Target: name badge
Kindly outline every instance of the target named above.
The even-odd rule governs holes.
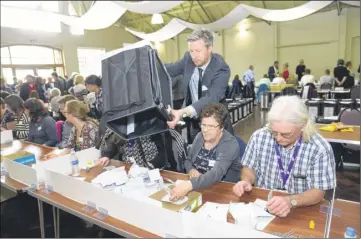
[[[215,160],[211,160],[207,161],[210,162],[207,164],[211,167],[215,167],[214,166],[216,162]]]
[[[40,125],[38,128],[38,130],[39,132],[42,128]]]

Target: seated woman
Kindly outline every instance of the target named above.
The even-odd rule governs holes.
[[[55,123],[55,120],[46,114],[39,99],[30,98],[24,104],[26,113],[31,120],[29,127],[28,141],[38,144],[40,144],[51,147],[55,146],[58,140]]]
[[[54,88],[50,90],[50,108],[54,118],[60,118],[59,113],[59,104],[58,102],[61,97],[61,93],[59,89],[58,88]]]
[[[5,100],[4,102],[3,98],[0,98],[0,115],[1,127],[1,131],[6,130],[11,130],[15,129],[15,125],[14,114],[10,112],[10,111],[6,109],[5,104]]]
[[[181,171],[182,166],[181,165],[185,158],[185,151],[181,152],[178,152],[177,158],[178,160],[175,159],[172,147],[172,137],[176,138],[176,140],[182,139],[177,131],[170,129],[170,132],[164,132],[164,142],[161,134],[155,134],[150,136],[146,136],[132,140],[127,141],[123,140],[109,129],[106,129],[103,139],[100,144],[101,158],[96,161],[96,163],[105,166],[109,163],[110,159],[114,159],[129,163],[136,163],[137,165],[151,169],[157,168],[175,171]],[[177,133],[179,137],[173,136]],[[182,145],[182,142],[178,143]]]
[[[64,111],[62,112],[66,118],[73,126],[70,133],[67,146],[63,149],[59,151],[55,151],[44,156],[47,159],[68,154],[73,150],[78,151],[90,148],[95,146],[96,140],[98,134],[99,126],[96,120],[92,119],[87,116],[88,110],[87,106],[83,102],[76,100],[71,100],[66,103]]]
[[[240,148],[235,137],[230,134],[227,130],[224,130],[224,123],[227,114],[227,110],[223,104],[211,104],[202,110],[200,117],[201,123],[201,132],[198,133],[191,147],[189,156],[185,163],[186,172],[188,173],[190,180],[186,181],[172,189],[170,199],[176,201],[187,195],[187,193],[193,190],[198,190],[209,187],[219,181],[237,182],[239,180],[241,167],[240,156]]]
[[[19,96],[15,95],[10,95],[4,100],[5,104],[7,110],[14,114],[15,126],[14,130],[15,134],[15,138],[19,139],[24,140],[28,139],[29,129],[30,119],[26,113],[25,112],[24,102]]]

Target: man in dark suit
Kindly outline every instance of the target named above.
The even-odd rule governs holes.
[[[170,114],[173,116],[173,120],[168,122],[169,127],[174,128],[180,119],[185,116],[190,135],[189,139],[192,141],[196,135],[200,131],[199,120],[200,114],[203,108],[212,103],[224,102],[225,96],[225,92],[228,86],[228,81],[230,77],[230,69],[220,54],[212,53],[213,41],[213,35],[210,31],[202,29],[197,29],[187,38],[189,50],[190,51],[185,53],[183,58],[174,64],[166,64],[165,66],[171,77],[174,77],[182,74],[184,82],[184,97],[186,101],[186,107],[178,110],[172,109]],[[233,129],[229,114],[225,122],[225,128],[233,135]]]
[[[277,61],[275,61],[273,66],[270,66],[268,70],[268,75],[271,82],[272,82],[275,77],[278,76],[279,72],[278,71],[279,62]]]

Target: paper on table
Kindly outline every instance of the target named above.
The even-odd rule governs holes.
[[[125,170],[123,169],[114,169],[110,171],[106,171],[100,174],[95,178],[92,181],[93,184],[99,184],[103,187],[114,185],[118,186],[124,184],[128,181],[128,177]]]
[[[161,177],[159,169],[155,169],[148,171],[149,178],[151,182],[155,182],[161,179]]]
[[[133,165],[130,169],[128,173],[129,177],[135,178],[146,175],[147,174],[149,170],[148,169],[143,167],[139,167],[138,165],[133,164]]]
[[[229,208],[229,204],[221,204],[209,202],[207,202],[195,213],[205,217],[211,218],[214,220],[223,222],[227,222],[227,216]]]
[[[246,204],[242,203],[231,203],[229,210],[236,222],[236,224],[242,225],[252,229],[259,230],[263,230],[275,217],[264,210],[267,202],[263,200],[257,199],[254,203],[250,203]]]
[[[180,205],[186,202],[187,200],[188,202],[188,198],[186,195],[184,198],[174,202],[170,201],[170,195],[169,193],[165,195],[161,200],[162,202],[166,202],[178,205]]]

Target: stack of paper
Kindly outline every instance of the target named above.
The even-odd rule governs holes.
[[[247,203],[249,204],[241,203],[230,203],[229,210],[235,220],[236,224],[242,225],[255,230],[263,230],[275,217],[265,211],[266,201],[258,199],[253,203]]]
[[[128,173],[128,174],[130,178],[134,178],[148,176],[147,174],[149,170],[147,168],[141,167],[135,164],[133,164]]]
[[[95,178],[92,181],[93,184],[99,184],[103,187],[114,186],[119,186],[124,184],[128,181],[128,177],[124,167],[120,167],[110,171],[106,171],[100,174]]]
[[[206,202],[197,212],[196,214],[200,215],[204,217],[210,218],[216,221],[227,222],[227,217],[229,208],[229,204],[219,204],[210,202]]]

